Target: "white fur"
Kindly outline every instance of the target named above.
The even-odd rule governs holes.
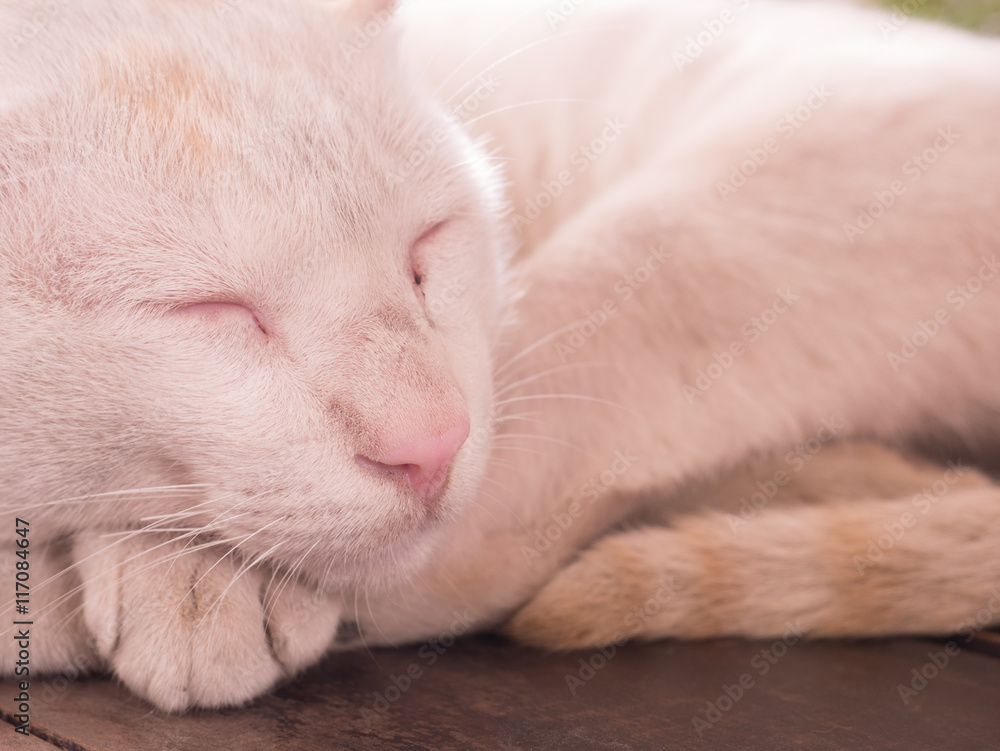
[[[454,462],[445,494],[431,510],[394,480],[359,467],[354,454],[371,455],[396,432],[433,426],[451,411],[468,411],[474,432],[490,424],[492,350],[502,323],[504,234],[495,215],[493,186],[473,147],[400,66],[391,28],[360,47],[356,39],[367,21],[321,5],[247,4],[221,13],[219,3],[91,2],[61,5],[39,32],[3,54],[3,199],[0,209],[0,318],[6,321],[0,380],[0,489],[5,517],[29,519],[34,549],[77,531],[190,529],[183,542],[226,541],[247,562],[267,562],[326,586],[395,579],[430,551],[429,529],[460,512],[482,478],[490,441],[468,442]],[[407,166],[413,144],[441,131],[447,138],[422,165]],[[1,9],[0,26],[20,29],[26,10],[13,4]],[[62,646],[38,639],[35,665],[51,665]],[[185,308],[204,301],[234,304],[211,316]],[[36,578],[35,608],[59,593]],[[410,255],[418,256],[423,285],[415,288]],[[448,224],[424,243],[417,240],[439,221]],[[3,647],[0,668],[10,671],[13,650]],[[118,562],[124,545],[109,548],[107,564]],[[162,706],[184,706],[178,699],[154,697]]]
[[[400,20],[408,31],[402,58],[380,2],[339,9],[271,3],[243,5],[221,15],[210,4],[90,1],[63,11],[5,63],[4,189],[0,310],[6,329],[0,412],[7,441],[0,444],[0,491],[9,514],[29,517],[38,543],[77,532],[139,528],[156,515],[237,549],[204,583],[206,592],[241,592],[225,605],[235,641],[167,695],[152,694],[148,680],[205,626],[184,620],[174,639],[150,644],[164,620],[129,605],[112,624],[94,618],[101,576],[146,593],[143,576],[124,577],[121,550],[161,538],[143,533],[102,553],[109,568],[89,567],[83,598],[90,628],[137,634],[125,661],[99,639],[99,649],[128,684],[165,708],[239,702],[319,653],[312,642],[295,659],[270,661],[244,693],[234,692],[225,654],[269,655],[253,567],[228,590],[215,579],[251,560],[337,592],[370,644],[436,636],[467,610],[483,628],[502,623],[585,544],[618,522],[753,457],[793,447],[831,418],[843,425],[836,438],[966,445],[997,437],[1000,283],[988,285],[897,373],[886,358],[1000,247],[999,45],[913,20],[886,40],[876,12],[822,3],[588,3],[555,28],[535,3],[477,6],[415,1]],[[431,424],[461,401],[472,415],[472,435],[458,457],[439,513],[427,514],[399,486],[362,472],[351,457],[402,425]],[[507,239],[490,162],[471,143],[482,136],[506,164],[514,217],[566,168],[573,179],[538,219],[513,223],[520,240],[518,324],[505,329]],[[843,227],[949,126],[960,136],[864,235],[849,243]],[[717,185],[818,89],[831,94],[740,190],[723,200]],[[694,400],[686,390],[782,293],[795,304]],[[670,54],[725,10],[736,20],[681,71]],[[418,256],[428,265],[426,287],[414,291],[407,258],[413,243],[434,221],[454,219]],[[670,260],[625,300],[615,283],[664,251]],[[587,498],[585,508],[539,556],[525,558],[539,533]],[[572,331],[610,299],[618,312],[566,354]],[[585,489],[618,460],[616,451],[636,456],[593,505]],[[211,320],[175,310],[202,300],[241,303]],[[585,168],[573,166],[576,150],[604,132],[607,150]],[[181,576],[166,587],[162,601],[175,602],[203,585]],[[661,546],[679,528],[621,542],[630,550]],[[172,83],[178,53],[205,74]],[[93,493],[161,486],[173,489],[64,501]],[[203,572],[212,548],[199,548],[188,565]],[[768,632],[750,613],[739,633]],[[650,563],[666,571],[680,558],[655,554]],[[440,105],[411,78],[421,72]],[[151,44],[171,51],[144,63]]]

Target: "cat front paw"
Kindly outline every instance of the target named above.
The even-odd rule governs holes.
[[[243,568],[239,560],[218,548],[197,548],[180,541],[150,537],[121,541],[109,536],[89,535],[78,538],[73,551],[83,580],[84,620],[98,651],[126,686],[162,710],[175,713],[196,707],[212,708],[241,705],[319,660],[332,642],[339,622],[340,604],[309,587],[256,568]]]

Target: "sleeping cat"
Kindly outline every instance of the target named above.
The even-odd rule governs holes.
[[[339,645],[395,643],[503,625],[524,642],[562,648],[660,636],[774,635],[790,621],[816,636],[956,632],[1000,621],[989,605],[1000,580],[998,488],[963,464],[932,466],[882,446],[990,451],[1000,394],[998,247],[1000,243],[1000,45],[992,40],[843,5],[802,2],[467,4],[415,0],[394,18],[389,1],[213,3],[91,0],[31,12],[5,4],[2,23],[18,33],[3,55],[3,183],[0,300],[6,355],[0,367],[0,494],[12,534],[20,517],[32,545],[26,557],[5,549],[4,586],[12,593],[17,561],[31,562],[32,671],[107,668],[161,709],[240,704]],[[12,674],[18,655],[5,639],[0,668]]]

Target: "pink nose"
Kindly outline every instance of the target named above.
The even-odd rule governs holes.
[[[407,437],[388,447],[377,456],[369,457],[359,455],[355,458],[362,464],[393,474],[404,474],[411,488],[423,500],[430,501],[438,495],[446,483],[449,470],[459,450],[469,435],[470,427],[468,417],[463,416],[450,428],[440,435]]]

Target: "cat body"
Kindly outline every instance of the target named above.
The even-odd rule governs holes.
[[[496,88],[470,126],[497,139],[512,180],[510,221],[524,240],[522,321],[508,347],[498,386],[525,420],[508,423],[520,439],[498,439],[494,470],[477,505],[429,568],[383,598],[368,595],[356,614],[368,643],[392,642],[440,634],[465,607],[486,623],[497,623],[591,539],[652,503],[660,522],[715,505],[734,512],[756,487],[709,504],[710,486],[745,462],[791,451],[790,476],[813,444],[861,439],[988,452],[996,439],[999,288],[995,286],[998,191],[986,165],[996,165],[997,42],[912,21],[897,35],[885,35],[885,15],[836,4],[589,4],[567,17],[511,8],[504,22],[479,8],[462,18],[462,44],[443,45],[441,22],[421,26],[432,87],[470,83],[447,100],[460,111],[486,82]],[[677,549],[675,578],[702,583],[672,603],[675,618],[655,635],[780,634],[790,612],[786,598],[741,596],[756,581],[770,594],[787,586],[788,570],[801,571],[794,591],[806,612],[853,577],[876,590],[907,592],[918,585],[860,574],[854,561],[903,511],[878,503],[867,521],[820,510],[774,515],[773,524],[812,528],[809,544],[751,542],[720,516],[701,535],[708,560],[694,563],[674,531],[650,531],[662,558],[638,590],[618,581],[629,608],[583,597],[547,616],[557,632],[609,612],[620,629],[624,612],[654,595]],[[829,610],[806,625],[813,634],[948,632],[988,599],[997,579],[997,560],[981,540],[980,557],[931,522],[907,533],[925,558],[910,563],[914,579],[942,577],[918,599],[883,598],[901,603],[898,615],[886,616],[882,596],[851,595],[871,610],[842,607],[842,622]],[[909,480],[871,491],[873,498],[914,496],[927,478],[914,467]],[[516,635],[555,647],[593,643],[535,634],[525,626]],[[887,457],[861,452],[854,472],[874,476]],[[694,57],[696,44],[718,18],[726,28]],[[926,605],[964,591],[952,609]],[[989,526],[977,495],[974,528]],[[964,563],[941,559],[941,550],[962,551]],[[762,512],[753,524],[765,528],[772,518]],[[593,593],[596,574],[578,588]],[[826,547],[814,537],[843,540]]]
[[[343,622],[356,623],[365,644],[395,643],[499,625],[530,600],[509,628],[525,641],[564,648],[634,637],[779,634],[791,618],[815,636],[951,631],[983,606],[998,578],[996,489],[979,474],[951,469],[944,499],[869,568],[865,546],[909,509],[936,471],[873,447],[844,453],[828,444],[868,438],[892,445],[989,446],[1000,401],[998,319],[1000,44],[914,21],[888,35],[883,14],[826,3],[590,3],[555,16],[532,3],[485,8],[416,2],[394,22],[384,4],[214,7],[93,2],[55,18],[7,67],[8,171],[0,307],[9,325],[0,412],[0,487],[8,514],[30,519],[40,561],[69,572],[42,591],[52,620],[37,667],[56,670],[81,659],[110,668],[163,709],[239,703],[318,658]],[[710,485],[731,476],[741,494],[715,493],[731,513],[679,519],[710,501]],[[635,627],[625,617],[669,584],[670,606]],[[790,478],[746,518],[740,502],[780,471]],[[784,508],[807,487],[829,487],[833,503]],[[610,534],[572,563],[579,550],[617,525],[641,518],[657,526]],[[859,476],[855,488],[835,490],[829,466]],[[497,161],[505,163],[507,213],[502,215]]]

